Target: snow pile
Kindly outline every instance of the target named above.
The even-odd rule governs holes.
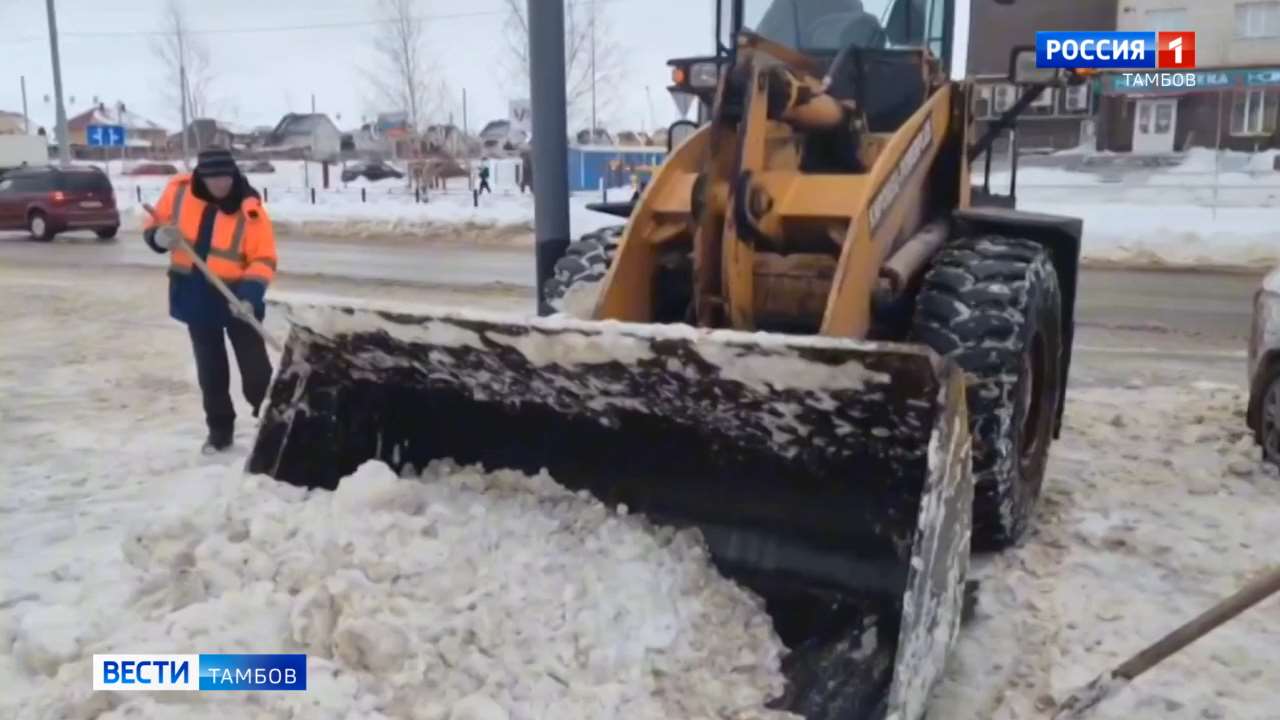
[[[362,200],[359,189],[317,190],[315,204],[311,203],[309,193],[300,190],[289,192],[270,191],[266,207],[279,231],[314,235],[359,238],[382,236],[412,236],[473,239],[478,241],[502,244],[531,244],[533,239],[533,196],[509,194],[484,195],[477,208],[467,191],[431,194],[426,202],[415,202],[413,193],[378,191],[367,192],[367,202]],[[124,228],[139,230],[145,218],[136,188],[141,187],[142,202],[156,203],[168,178],[115,178],[115,188]],[[572,196],[569,200],[573,232],[580,234],[619,224],[621,220],[614,216],[587,210],[587,204],[598,201],[598,194]]]
[[[1274,231],[1275,206],[1280,202],[1280,174],[1270,168],[1271,156],[1192,149],[1178,166],[1153,169],[1133,166],[1103,166],[1076,171],[1054,167],[1021,167],[1018,174],[1018,209],[1083,218],[1084,224],[1083,259],[1096,263],[1135,266],[1268,268],[1280,262],[1280,239]],[[991,187],[996,193],[1008,193],[1010,174],[1006,171],[992,172]],[[975,183],[982,183],[981,172],[975,170]]]
[[[1212,267],[1265,269],[1280,263],[1280,236],[1276,233],[1273,218],[1277,210],[1269,208],[1220,208],[1216,211],[1190,204],[1164,205],[1149,207],[1113,204],[1090,204],[1035,201],[1024,195],[1021,209],[1079,217],[1084,220],[1083,259],[1091,263],[1144,267],[1204,268]]]
[[[381,463],[369,462],[332,492],[297,489],[265,478],[224,474],[213,497],[201,507],[145,522],[124,540],[128,603],[87,617],[69,608],[20,604],[3,643],[36,687],[17,715],[87,720],[111,709],[111,717],[179,717],[434,718],[787,717],[762,706],[784,689],[778,668],[783,650],[758,599],[715,574],[698,533],[654,527],[560,488],[547,475],[488,474],[443,463],[432,464],[419,479],[400,479]],[[92,693],[86,670],[94,652],[307,652],[309,689],[304,693],[227,695]]]
[[[1250,154],[1196,148],[1186,152],[1179,165],[1154,168],[1124,164],[1089,166],[1076,170],[1023,163],[1018,172],[1018,199],[1020,209],[1080,217],[1086,222],[1083,255],[1087,261],[1134,266],[1200,267],[1205,266],[1264,268],[1280,263],[1280,240],[1274,232],[1275,207],[1280,203],[1280,173],[1272,168],[1277,152]],[[338,182],[339,168],[331,169],[332,188],[317,190],[314,205],[303,182],[300,162],[280,161],[275,174],[250,174],[252,184],[268,191],[268,208],[275,223],[286,232],[345,237],[406,236],[429,239],[456,239],[495,244],[529,244],[533,237],[533,196],[506,184],[482,196],[476,208],[463,178],[451,179],[448,191],[430,190],[425,203],[417,202],[402,180]],[[112,176],[126,228],[136,229],[144,218],[138,201],[155,202],[169,178]],[[620,223],[620,218],[587,210],[587,204],[601,200],[600,192],[575,194],[570,201],[572,233],[580,235]],[[1008,192],[1010,172],[998,168],[991,175],[991,189],[999,194]],[[628,187],[610,190],[610,201],[627,201],[633,191]],[[312,163],[311,183],[318,186],[318,163]],[[983,183],[981,166],[973,170],[974,183]]]
[[[552,306],[569,317],[588,320],[593,318],[596,304],[603,288],[604,278],[597,280],[582,280],[570,286],[563,297],[551,302]]]
[[[1275,468],[1263,463],[1243,418],[1246,394],[1236,388],[1196,382],[1183,387],[1142,388],[1136,381],[1130,388],[1101,388],[1070,392],[1063,438],[1055,444],[1035,527],[1025,545],[1000,555],[975,559],[975,575],[982,581],[977,616],[964,630],[943,686],[934,696],[934,707],[947,708],[945,717],[1006,719],[1044,717],[1076,690],[1230,594],[1276,562],[1276,534],[1280,524],[1280,478]],[[1090,716],[1099,720],[1139,718],[1236,719],[1269,717],[1280,666],[1280,598],[1272,598],[1211,633],[1107,698]]]
[[[1276,164],[1277,158],[1280,158],[1280,150],[1270,150],[1249,155],[1248,168],[1249,172],[1259,173],[1276,172],[1278,168]]]

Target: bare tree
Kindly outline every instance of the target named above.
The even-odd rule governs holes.
[[[578,123],[607,115],[618,98],[617,92],[625,65],[623,51],[614,38],[608,14],[600,9],[594,0],[572,0],[565,3],[566,96],[571,120]],[[529,37],[526,0],[503,0],[506,7],[505,33],[507,44],[505,63],[508,77],[517,78],[522,84],[511,89],[524,95],[529,89]],[[592,107],[593,80],[595,99]]]
[[[386,18],[379,25],[373,40],[373,47],[381,62],[381,67],[368,75],[382,105],[407,113],[410,126],[419,131],[440,111],[447,89],[444,81],[434,78],[436,70],[425,46],[426,27],[422,18],[414,13],[415,0],[377,0],[377,10]]]
[[[185,7],[181,0],[168,0],[162,18],[163,35],[153,42],[151,49],[166,73],[164,86],[166,100],[177,108],[184,100],[191,119],[208,117],[214,110],[212,96],[214,77],[209,46],[201,37],[192,34]],[[181,70],[185,67],[186,80],[186,97],[182,98]]]

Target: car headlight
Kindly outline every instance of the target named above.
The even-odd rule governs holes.
[[[719,64],[716,62],[699,62],[691,65],[689,71],[689,85],[695,88],[714,88],[718,85],[719,79]]]

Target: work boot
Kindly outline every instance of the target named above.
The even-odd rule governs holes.
[[[210,429],[208,436],[202,449],[203,454],[210,455],[221,452],[231,447],[234,433],[233,428],[219,428],[215,429]]]

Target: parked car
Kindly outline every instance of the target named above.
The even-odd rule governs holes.
[[[100,239],[114,238],[121,222],[109,178],[100,169],[82,167],[60,168],[46,166],[13,170],[0,177],[0,230],[27,229],[36,240],[51,241],[58,232],[83,229],[94,231]]]
[[[178,168],[174,165],[169,163],[155,162],[140,162],[127,169],[124,174],[132,176],[163,176],[178,174]]]
[[[394,178],[399,179],[404,177],[403,173],[392,166],[380,160],[353,163],[344,167],[340,179],[345,183],[350,182],[358,178],[363,177],[371,181],[376,181],[388,178]]]
[[[1248,375],[1250,387],[1247,421],[1263,451],[1265,458],[1273,463],[1280,464],[1280,266],[1267,276],[1255,295],[1252,328],[1248,354]]]
[[[251,173],[275,173],[276,169],[273,164],[266,160],[259,160],[249,163],[241,163],[240,168],[241,172],[246,174]]]

